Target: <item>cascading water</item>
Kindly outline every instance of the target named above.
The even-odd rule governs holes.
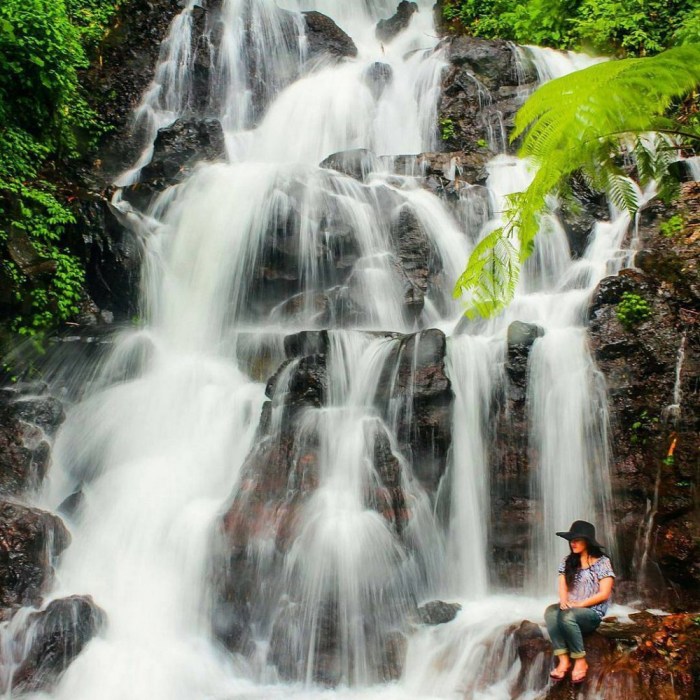
[[[53,596],[89,592],[108,614],[109,626],[73,663],[50,696],[59,700],[190,700],[202,698],[341,697],[510,697],[509,684],[518,670],[513,651],[502,639],[507,625],[527,615],[540,620],[543,600],[498,594],[491,579],[489,477],[492,417],[503,388],[507,325],[516,320],[539,324],[545,332],[533,347],[529,391],[533,449],[539,456],[532,492],[542,515],[528,565],[543,575],[528,592],[553,591],[557,558],[551,533],[568,525],[573,513],[599,520],[602,538],[614,538],[605,514],[610,500],[604,391],[587,348],[583,325],[586,302],[599,279],[617,266],[629,219],[620,214],[597,226],[585,255],[574,262],[557,217],[550,217],[510,309],[493,322],[458,325],[460,306],[451,299],[451,285],[478,236],[496,226],[505,195],[525,188],[531,176],[525,163],[501,154],[489,166],[489,198],[465,196],[455,211],[384,159],[369,159],[363,182],[317,165],[332,153],[363,147],[383,157],[416,154],[434,149],[443,58],[432,23],[432,0],[422,0],[408,28],[385,46],[375,36],[376,19],[392,15],[394,2],[288,1],[281,10],[272,0],[227,0],[203,38],[211,59],[207,113],[222,121],[230,162],[198,166],[189,180],[162,193],[147,213],[142,307],[145,327],[119,335],[93,392],[73,408],[55,443],[53,472],[41,500],[54,509],[69,495],[82,492],[82,503],[70,522],[74,541],[62,560]],[[247,635],[232,656],[212,638],[216,576],[210,576],[221,516],[232,501],[257,512],[261,522],[235,553],[253,563],[259,585],[246,592]],[[132,183],[151,156],[156,130],[192,110],[192,3],[188,3],[171,29],[155,79],[136,116],[147,124],[145,152],[120,184]],[[440,342],[430,326],[449,332],[446,364],[454,395],[453,438],[445,473],[430,496],[432,473],[414,451],[413,417],[421,408],[419,390],[449,396],[449,385],[421,375],[426,348]],[[251,377],[250,358],[284,359],[284,336],[306,329],[329,329],[324,360],[314,359],[320,389],[301,406],[287,404],[303,361],[292,358],[267,389],[272,395],[268,424],[257,427],[266,388]],[[463,599],[464,609],[454,622],[410,636],[404,673],[389,685],[387,648],[411,629],[413,609],[424,600],[447,595]],[[425,232],[424,254],[441,273],[421,291],[421,304],[406,305],[406,289],[417,284],[398,271],[394,226],[403,217]],[[308,62],[301,9],[325,12],[354,38],[359,56],[343,62]],[[289,481],[278,484],[283,504],[260,503],[251,464],[288,448],[286,428],[294,416]],[[586,64],[586,60],[528,48],[543,80]],[[373,93],[366,74],[378,62],[392,81]],[[573,486],[591,498],[572,505],[563,497]],[[233,589],[248,585],[232,562]],[[313,690],[314,682],[341,684],[336,691]]]

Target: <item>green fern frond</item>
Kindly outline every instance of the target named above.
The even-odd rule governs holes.
[[[455,285],[454,298],[461,298],[466,292],[469,296],[465,313],[470,319],[478,315],[485,317],[492,316],[507,306],[514,296],[520,269],[519,247],[513,244],[512,232],[508,232],[503,226],[492,231],[479,242],[472,252],[465,270]]]
[[[629,177],[615,173],[609,173],[607,179],[607,185],[606,190],[609,198],[618,209],[627,211],[631,217],[635,216],[639,208],[638,188],[635,184]]]
[[[469,311],[484,309],[489,315],[505,306],[513,296],[521,263],[531,254],[548,201],[567,192],[569,179],[578,171],[593,190],[604,192],[620,208],[634,214],[639,206],[638,189],[619,164],[630,154],[635,157],[640,183],[644,185],[653,180],[658,181],[660,194],[668,197],[678,186],[669,175],[670,154],[664,149],[646,146],[642,136],[656,132],[675,134],[679,137],[700,141],[700,135],[663,116],[673,101],[690,93],[700,84],[700,45],[684,45],[648,58],[635,58],[600,63],[542,85],[517,112],[511,141],[522,138],[519,156],[532,160],[538,169],[527,191],[511,195],[506,225],[483,239],[472,253],[467,268],[456,284],[455,295],[470,294],[477,300]],[[489,279],[491,273],[501,277]]]

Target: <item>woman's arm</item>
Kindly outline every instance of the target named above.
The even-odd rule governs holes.
[[[599,592],[595,595],[581,601],[576,601],[569,604],[572,607],[580,608],[589,607],[603,602],[610,598],[612,591],[614,580],[612,577],[606,577],[599,580]]]
[[[560,609],[564,610],[572,607],[568,600],[568,590],[565,577],[562,573],[561,575],[560,573],[558,582],[559,598]]]

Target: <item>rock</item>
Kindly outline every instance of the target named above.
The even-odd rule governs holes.
[[[326,359],[324,355],[313,355],[294,360],[282,364],[277,372],[269,381],[266,388],[266,395],[270,398],[278,397],[280,391],[285,392],[285,403],[289,405],[319,407],[323,404],[327,389]],[[288,382],[286,386],[281,385],[279,380],[283,377],[287,377]],[[289,377],[289,369],[293,370]]]
[[[100,47],[100,60],[92,62],[91,67],[80,77],[90,104],[112,129],[101,145],[100,151],[101,159],[94,164],[93,175],[99,182],[98,188],[108,186],[116,176],[134,163],[142,146],[141,142],[131,133],[133,112],[153,77],[164,38],[173,19],[181,10],[180,6],[170,0],[152,0],[137,7],[120,7],[112,26]]]
[[[70,536],[62,521],[56,516],[40,510],[20,505],[3,499],[0,503],[0,608],[14,607],[28,605],[37,605],[52,581],[53,574],[52,561],[70,544]]]
[[[435,329],[429,329],[416,334],[404,336],[397,347],[395,360],[388,362],[378,381],[375,401],[384,413],[388,413],[388,406],[391,401],[400,406],[396,416],[395,431],[401,453],[411,461],[414,474],[430,493],[435,493],[446,468],[447,453],[451,442],[451,409],[453,398],[451,384],[445,373],[445,355],[446,343],[444,333]]]
[[[378,62],[374,62],[365,72],[364,77],[372,93],[375,100],[379,99],[388,85],[393,81],[393,70],[389,64]]]
[[[307,59],[314,62],[325,59],[339,60],[345,58],[353,58],[357,56],[357,48],[352,40],[332,19],[316,11],[303,12],[306,26],[307,52]]]
[[[508,352],[506,370],[512,382],[524,391],[526,390],[529,357],[532,346],[536,340],[544,335],[544,331],[539,325],[515,321],[508,326],[507,336]]]
[[[586,656],[589,667],[584,692],[587,698],[590,692],[602,692],[605,698],[627,697],[642,700],[690,700],[697,697],[699,675],[700,629],[690,614],[661,617],[646,614],[643,620],[636,619],[632,625],[609,625],[604,622],[597,631],[585,637]],[[524,626],[530,627],[533,623],[525,622],[518,628],[512,628],[521,665],[519,676],[514,688],[514,697],[525,691],[540,691],[537,697],[543,700],[569,700],[576,692],[568,680],[555,684],[548,683],[547,675],[553,666],[550,643],[537,635],[522,634]]]
[[[321,331],[304,331],[294,334],[285,336],[284,341],[284,347],[287,358],[291,359],[311,355],[325,355],[329,347],[328,331],[323,330]]]
[[[377,160],[373,153],[365,149],[354,149],[333,154],[329,156],[320,163],[318,167],[334,170],[349,176],[361,182],[365,180],[368,174],[376,170]]]
[[[602,280],[590,303],[590,342],[597,364],[605,379],[609,400],[611,444],[615,446],[612,464],[613,516],[617,524],[619,589],[629,600],[643,600],[646,605],[667,609],[687,609],[700,605],[700,558],[698,522],[691,515],[695,506],[691,493],[696,477],[699,407],[695,386],[700,379],[700,328],[694,319],[700,317],[700,288],[696,264],[700,251],[700,186],[690,183],[684,185],[681,199],[669,208],[654,204],[642,213],[638,233],[644,253],[639,261],[641,270],[624,270],[617,276]],[[625,292],[641,296],[649,304],[650,316],[627,328],[619,320],[616,310]],[[660,235],[660,225],[672,216],[679,216],[685,225],[676,237]],[[649,529],[648,539],[640,537]],[[648,510],[650,504],[657,504],[653,511]]]
[[[441,261],[421,223],[409,206],[404,205],[393,218],[391,226],[391,236],[396,249],[401,272],[406,281],[405,288],[405,305],[410,315],[417,319],[423,310],[425,296],[435,284],[437,274],[441,271]]]
[[[573,259],[581,258],[585,252],[593,229],[597,221],[604,221],[609,219],[609,210],[604,196],[592,191],[581,177],[574,176],[571,181],[572,200],[565,200],[559,212],[559,217],[566,233]]]
[[[111,312],[115,321],[130,320],[138,311],[138,285],[140,277],[141,247],[123,214],[113,206],[105,196],[92,192],[85,192],[75,208],[76,222],[73,232],[74,248],[85,263],[86,275],[86,291],[100,309]],[[147,205],[151,195],[150,191],[142,206]]]
[[[224,135],[220,122],[215,119],[180,118],[169,126],[159,130],[154,143],[154,151],[150,162],[142,169],[137,183],[123,189],[123,198],[139,210],[146,210],[156,196],[166,188],[185,180],[198,162],[225,160],[226,154]]]
[[[225,159],[226,154],[223,130],[219,120],[213,119],[180,118],[169,126],[159,130],[155,141],[152,159],[141,171],[140,181],[156,183],[160,186],[166,186],[184,180],[195,164],[200,161],[213,161]]]
[[[516,60],[512,48],[507,42],[498,40],[486,40],[462,35],[450,38],[447,50],[449,65],[444,77],[438,112],[438,123],[441,129],[443,143],[447,151],[462,151],[466,153],[482,152],[489,153],[492,147],[497,151],[508,147],[505,135],[513,124],[514,116],[521,103],[521,89],[518,83]]]
[[[50,689],[59,677],[80,653],[90,640],[100,632],[106,622],[106,615],[94,602],[90,596],[73,596],[52,601],[44,610],[30,615],[22,636],[30,642],[23,659],[13,674],[11,690],[21,693]]]
[[[46,395],[32,396],[33,388],[29,387],[29,395],[23,393],[23,388],[0,390],[0,496],[19,495],[40,485],[48,469],[50,458],[50,448],[47,438],[53,435],[63,421],[65,416],[61,403],[53,397]]]
[[[437,600],[426,603],[418,608],[418,613],[420,621],[426,625],[437,625],[446,623],[452,621],[463,607],[459,604],[453,603],[448,603]]]
[[[406,0],[402,0],[398,5],[395,15],[388,19],[379,20],[376,27],[375,33],[377,38],[380,42],[389,43],[401,32],[405,30],[409,25],[413,14],[419,11],[418,6],[416,2],[410,2]]]

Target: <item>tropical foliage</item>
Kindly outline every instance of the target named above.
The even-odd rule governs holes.
[[[12,314],[12,330],[29,336],[39,333],[77,312],[84,272],[78,259],[71,254],[64,242],[66,227],[74,222],[73,214],[53,182],[57,179],[49,166],[77,159],[89,150],[102,129],[98,117],[89,106],[79,82],[80,71],[88,66],[88,53],[101,39],[118,3],[105,0],[4,0],[0,5],[0,245],[3,251],[0,278],[2,306]]]
[[[554,197],[567,197],[572,176],[580,172],[593,190],[605,192],[614,204],[634,215],[639,205],[638,190],[625,165],[625,155],[634,155],[638,183],[643,186],[654,180],[659,181],[661,197],[671,197],[677,186],[668,169],[674,143],[651,137],[653,133],[696,144],[700,139],[700,132],[666,116],[673,102],[692,92],[700,83],[700,45],[688,45],[669,50],[653,57],[604,62],[545,84],[532,95],[518,112],[511,140],[522,138],[520,155],[531,160],[538,169],[528,189],[512,196],[504,216],[504,225],[492,232],[477,245],[455,289],[457,298],[466,292],[471,299],[469,314],[491,315],[506,306],[513,296],[521,263],[530,255],[545,212]]]
[[[522,44],[529,43],[565,49],[581,49],[607,54],[651,55],[660,52],[671,45],[696,41],[700,27],[700,11],[695,0],[531,0],[521,3],[513,3],[508,0],[446,0],[443,4],[443,16],[457,29],[480,37],[509,39]]]

